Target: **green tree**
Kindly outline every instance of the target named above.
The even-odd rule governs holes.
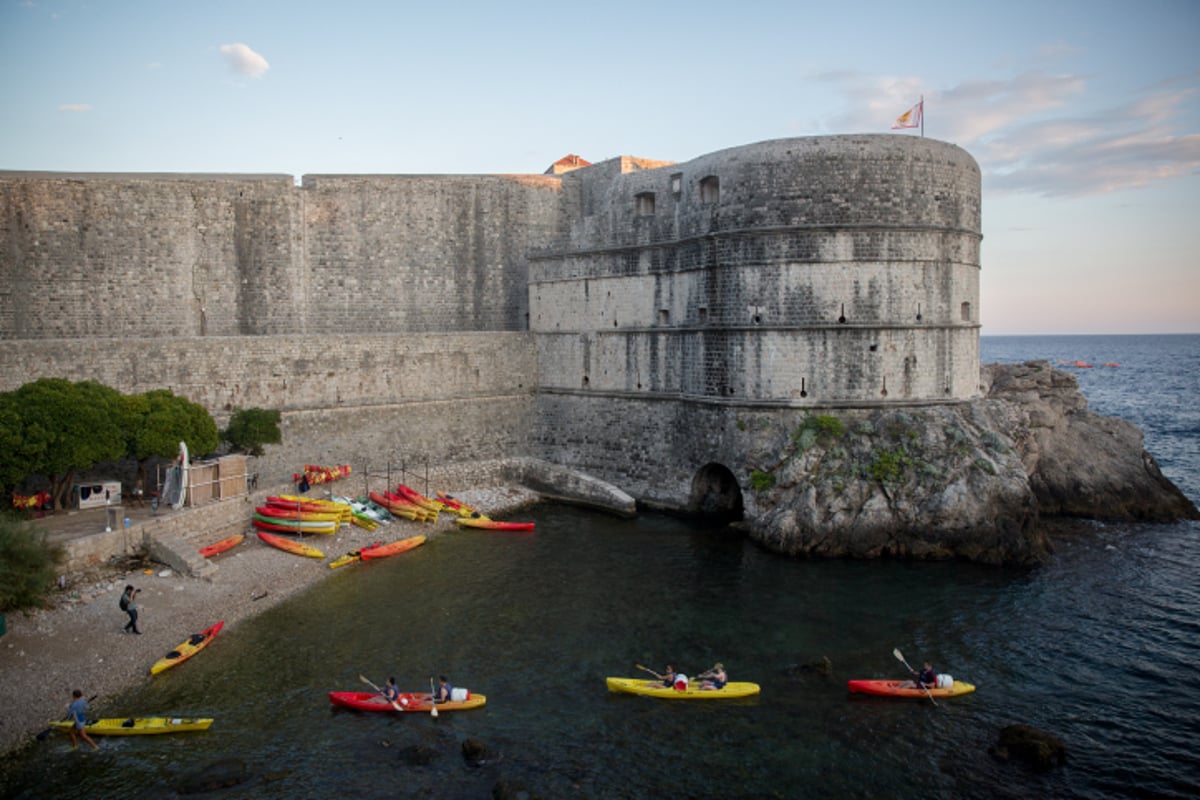
[[[281,440],[280,422],[281,416],[280,411],[256,408],[234,410],[227,428],[221,435],[235,450],[248,453],[253,456],[262,456],[264,444],[279,444]]]
[[[120,393],[95,381],[72,382],[56,378],[43,378],[13,391],[11,408],[20,420],[20,440],[15,457],[25,475],[42,474],[49,477],[55,508],[61,510],[68,489],[73,482],[76,472],[88,469],[98,463],[118,460],[126,453],[126,407]]]
[[[147,461],[152,458],[171,458],[177,453],[180,440],[187,444],[189,454],[202,455],[214,452],[221,440],[216,423],[204,407],[164,388],[137,395],[124,396],[128,426],[126,433],[128,455],[138,462],[138,485],[145,486]]]
[[[47,544],[44,534],[29,524],[16,519],[9,515],[0,515],[0,611],[11,611],[40,605],[43,598],[53,587],[56,564],[62,559],[62,548]]]

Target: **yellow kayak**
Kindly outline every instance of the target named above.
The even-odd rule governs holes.
[[[606,681],[609,691],[642,695],[665,699],[701,700],[739,698],[760,694],[759,684],[747,682],[730,682],[720,689],[704,689],[698,680],[689,684],[687,689],[682,691],[663,685],[662,681],[631,678],[607,677]]]
[[[89,735],[142,735],[207,730],[215,720],[207,718],[130,717],[132,718],[105,718],[88,723],[84,729]],[[51,727],[63,731],[69,731],[74,723],[70,721],[57,721],[50,724]]]

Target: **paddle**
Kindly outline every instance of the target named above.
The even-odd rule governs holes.
[[[436,704],[437,702],[436,693],[434,689],[434,681],[432,675],[430,679],[431,693],[431,717],[436,718],[438,717],[438,713]]]
[[[893,651],[893,655],[905,665],[911,673],[916,673],[904,658],[901,652],[897,647]],[[918,681],[914,681],[922,688],[935,707],[937,704],[932,695],[926,687]]]
[[[53,727],[49,727],[38,733],[36,736],[37,741],[43,741],[56,729]],[[89,704],[96,699],[99,695],[93,695],[86,700]],[[69,715],[63,719],[64,722],[72,720]]]
[[[635,664],[635,667],[652,675],[653,675],[660,680],[666,680],[663,676],[656,672],[640,664]]]
[[[360,674],[360,680],[366,684],[369,685],[382,695],[383,694],[383,690],[363,675]],[[405,710],[394,700],[391,700],[391,704],[397,711],[401,711]]]

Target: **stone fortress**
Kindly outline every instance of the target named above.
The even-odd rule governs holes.
[[[725,149],[681,164],[626,157],[543,175],[306,175],[299,186],[287,175],[0,173],[0,391],[46,376],[101,382],[129,394],[165,387],[207,407],[221,425],[238,406],[281,409],[284,442],[256,461],[261,482],[282,483],[304,463],[352,463],[356,471],[390,463],[429,464],[446,474],[504,460],[532,460],[606,482],[651,507],[756,514],[748,481],[757,446],[747,420],[794,426],[807,416],[832,410],[938,406],[979,397],[980,171],[975,161],[956,145],[892,133],[784,139]]]

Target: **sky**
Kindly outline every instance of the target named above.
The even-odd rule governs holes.
[[[978,161],[983,175],[981,305],[982,335],[1134,333],[1200,333],[1200,0],[944,2],[862,2],[613,0],[597,5],[542,2],[227,0],[0,0],[0,170],[90,172],[481,174],[541,173],[568,152],[594,162],[623,155],[681,163],[721,149],[772,139],[856,132],[919,137],[921,129],[891,129],[897,118],[924,98],[924,136],[960,145]]]

